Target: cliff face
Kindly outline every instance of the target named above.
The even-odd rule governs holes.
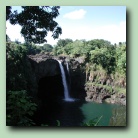
[[[37,56],[29,56],[29,60],[31,64],[33,71],[35,74],[37,82],[38,82],[40,78],[42,78],[46,76],[52,76],[59,75],[61,74],[58,61],[51,57],[48,57],[44,56],[46,57],[39,55],[35,55]]]
[[[61,72],[60,70],[58,61],[52,57],[48,55],[42,55],[38,54],[40,55],[29,56],[29,61],[31,65],[33,74],[36,81],[36,87],[35,85],[36,91],[36,95],[40,100],[49,102],[50,101],[56,101],[58,98],[58,96],[63,96],[63,87],[62,83]]]
[[[34,87],[35,87],[37,95],[41,100],[54,101],[60,96],[60,97],[64,97],[64,92],[59,64],[57,60],[62,60],[62,64],[64,68],[70,92],[70,96],[74,98],[83,99],[87,101],[92,101],[96,102],[101,103],[105,101],[109,103],[116,103],[124,105],[126,105],[126,96],[125,91],[126,83],[122,78],[118,81],[109,76],[103,72],[101,72],[98,70],[94,72],[86,73],[86,69],[84,61],[84,58],[80,57],[81,58],[77,58],[59,57],[55,57],[47,55],[36,55],[32,56],[29,56],[29,61],[31,65],[32,69],[32,73],[36,82]]]
[[[29,56],[29,58],[28,58],[32,68],[32,72],[34,75],[35,80],[37,85],[35,87],[38,91],[36,92],[38,97],[42,100],[47,99],[47,101],[51,100],[56,100],[59,96],[64,97],[64,91],[62,82],[61,73],[58,61],[56,60],[62,60],[62,64],[64,68],[68,84],[70,92],[70,96],[76,98],[84,98],[86,95],[84,88],[85,80],[85,72],[86,71],[82,70],[81,64],[83,64],[83,58],[72,59],[68,59],[68,57],[57,57],[46,55],[42,55],[38,54],[40,55]],[[67,64],[68,62],[68,66],[67,68]]]
[[[85,98],[86,101],[94,101],[100,103],[104,102],[104,101],[109,103],[126,105],[126,80],[123,78],[116,78],[111,75],[107,75],[107,74],[96,71],[94,72],[88,73],[86,78],[88,78],[86,85],[85,83],[85,88],[87,96]]]
[[[70,67],[70,79],[71,93],[72,97],[76,98],[83,99],[86,97],[86,93],[84,87],[85,89],[85,82],[86,78],[84,77],[86,77],[85,73],[85,69],[83,63],[84,65],[84,61],[83,58],[76,58],[74,59],[70,59],[69,65]]]
[[[86,95],[85,100],[91,102],[89,101],[93,101],[99,103],[105,102],[109,103],[116,104],[126,105],[126,95],[123,91],[122,89],[122,93],[119,93],[119,92],[115,90],[115,88],[111,86],[101,85],[102,84],[87,83],[85,87],[86,92],[87,96]]]

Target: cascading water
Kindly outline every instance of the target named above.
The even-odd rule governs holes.
[[[69,68],[69,64],[70,63],[66,62],[66,66],[68,73],[68,86],[69,94],[71,89],[70,87],[71,83],[70,74]]]
[[[61,71],[62,80],[64,88],[64,93],[65,99],[63,100],[68,101],[73,101],[75,100],[70,97],[68,88],[66,78],[64,69],[62,65],[61,61],[58,60]]]
[[[69,67],[68,62],[66,63],[68,72],[69,74]]]

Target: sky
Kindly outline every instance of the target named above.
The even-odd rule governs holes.
[[[59,38],[54,40],[51,36],[53,36],[52,35],[51,31],[46,38],[47,39],[47,43],[52,45],[52,46],[56,45],[57,41],[60,39],[64,39],[69,38],[75,41],[76,39],[80,40],[81,39],[89,40],[96,39],[103,39],[109,41],[113,44],[121,42],[126,42],[126,7],[124,6],[60,6],[59,13],[60,14],[55,20],[59,25],[62,29],[62,33],[59,37]],[[6,23],[7,30],[6,28],[6,33],[10,38],[13,42],[17,38],[20,42],[24,42],[24,40],[20,33],[21,27],[18,25],[11,25],[8,20]],[[16,6],[12,6],[13,10],[16,10],[20,12],[20,7]]]

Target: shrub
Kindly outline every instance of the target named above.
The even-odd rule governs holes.
[[[31,97],[30,98],[27,94],[27,91],[23,90],[21,91],[8,91],[7,95],[6,106],[6,124],[9,126],[28,126],[35,125],[35,123],[30,119],[31,117],[34,113],[35,110],[36,112],[37,106],[36,104],[32,102]]]

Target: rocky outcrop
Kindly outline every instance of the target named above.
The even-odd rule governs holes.
[[[86,65],[86,83],[85,88],[87,96],[85,97],[86,101],[94,101],[99,103],[106,102],[111,103],[115,103],[119,104],[126,105],[126,79],[125,75],[120,74],[117,72],[114,74],[107,74],[107,73],[104,69],[99,66],[95,65],[97,64],[90,65],[88,62]]]
[[[85,101],[94,101],[100,103],[102,103],[104,99],[112,97],[110,95],[109,89],[108,91],[107,89],[102,87],[103,86],[97,86],[93,84],[88,84],[90,85],[86,85],[85,90],[86,90],[87,96],[85,99],[87,100]]]
[[[44,57],[44,58],[40,56],[41,57],[37,57],[33,58],[32,56],[29,56],[30,62],[34,73],[35,73],[37,81],[39,81],[39,79],[44,77],[47,76],[52,76],[59,75],[61,74],[58,61],[50,57],[51,58],[47,57],[49,58]]]
[[[117,104],[126,105],[126,95],[125,93],[121,93],[116,90],[115,87],[108,86],[106,85],[98,84],[90,83],[86,83],[85,89],[86,91],[87,97],[86,95],[85,100],[91,102],[89,101],[93,101],[99,103],[107,102],[108,103]]]
[[[114,93],[116,94],[112,94],[110,97],[110,98],[105,99],[105,102],[113,104],[117,104],[126,105],[126,95],[122,93],[117,94],[119,93]]]
[[[75,98],[77,98],[84,99],[86,95],[86,93],[84,87],[86,78],[84,65],[82,64],[84,64],[84,60],[83,57],[79,57],[81,58],[70,59],[69,64],[70,73],[69,71],[70,76],[70,80],[71,92],[71,96]]]

